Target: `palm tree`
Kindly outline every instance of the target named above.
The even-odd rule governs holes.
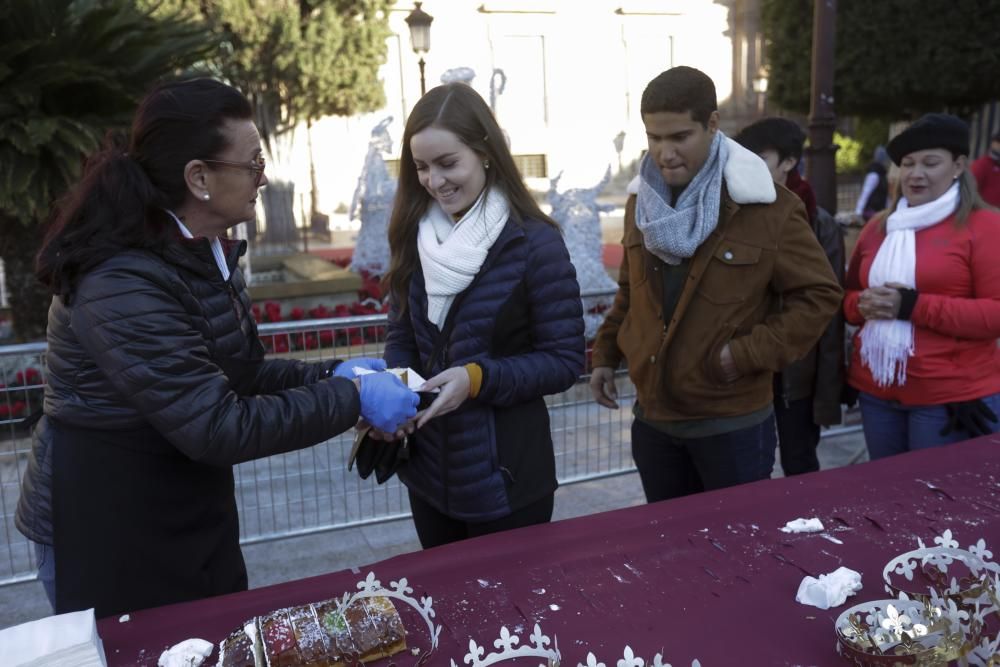
[[[7,0],[0,5],[0,257],[4,262],[16,337],[23,341],[44,337],[48,296],[33,277],[33,261],[41,240],[40,226],[46,219],[53,202],[78,178],[84,157],[96,149],[106,131],[126,127],[140,97],[158,80],[177,74],[204,58],[213,44],[204,29],[178,15],[156,17],[137,8],[133,0]]]

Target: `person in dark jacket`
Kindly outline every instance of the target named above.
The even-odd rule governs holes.
[[[977,183],[977,187],[982,199],[991,206],[1000,208],[1000,132],[996,132],[992,137],[988,152],[984,154],[970,164],[970,171]]]
[[[392,303],[384,357],[391,367],[412,367],[429,379],[424,388],[441,393],[417,418],[410,460],[398,473],[408,489],[417,534],[425,548],[478,535],[550,521],[557,482],[548,413],[543,397],[569,388],[583,371],[585,355],[581,298],[574,270],[557,224],[541,212],[522,181],[501,131],[485,102],[469,86],[455,82],[431,90],[413,107],[404,131],[398,188],[389,228],[391,263],[386,279]]]
[[[820,427],[842,423],[841,398],[844,381],[844,324],[842,312],[837,312],[817,343],[803,359],[792,363],[774,376],[774,404],[781,464],[784,474],[793,475],[820,470],[817,451],[820,439]],[[842,286],[846,262],[842,230],[830,214],[817,205],[812,188],[798,173],[806,135],[795,122],[784,118],[770,117],[755,122],[739,132],[734,139],[763,159],[775,182],[791,190],[803,201],[810,225],[825,253],[838,281]]]
[[[247,575],[240,547],[232,464],[315,445],[357,424],[359,416],[392,432],[415,415],[418,397],[394,376],[385,372],[353,378],[355,368],[385,369],[381,359],[310,363],[265,359],[238,260],[247,244],[226,240],[227,229],[253,217],[258,189],[267,184],[259,137],[247,99],[235,89],[207,78],[161,85],[140,102],[126,147],[110,145],[88,161],[82,180],[57,207],[37,260],[37,277],[54,291],[48,322],[48,382],[16,516],[17,528],[37,545],[40,576],[57,614],[92,607],[102,616],[247,589]]]
[[[889,155],[883,146],[878,146],[874,152],[872,162],[867,165],[861,191],[857,200],[854,213],[865,221],[869,220],[872,216],[886,208],[888,204],[889,192],[888,167],[890,163]]]

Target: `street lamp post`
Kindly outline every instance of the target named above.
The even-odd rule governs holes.
[[[409,27],[412,47],[414,52],[420,56],[419,61],[421,97],[426,93],[425,74],[425,62],[423,56],[430,48],[430,26],[434,18],[421,9],[422,2],[414,2],[415,6],[405,20]]]
[[[807,149],[806,176],[815,193],[817,203],[828,211],[835,212],[837,207],[835,155],[837,148],[833,141],[836,124],[833,89],[834,85],[836,0],[818,0],[814,3],[811,84],[811,103],[809,119],[809,145]]]
[[[761,69],[752,82],[752,88],[756,96],[757,112],[757,116],[764,116],[766,109],[766,95],[768,87],[768,77],[767,72]]]

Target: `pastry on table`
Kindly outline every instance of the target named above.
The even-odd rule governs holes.
[[[257,640],[258,634],[256,623],[256,619],[246,622],[243,626],[235,630],[219,644],[219,650],[218,667],[255,667],[263,663],[263,655],[260,644]]]
[[[291,609],[279,609],[257,619],[262,644],[267,667],[295,667],[306,664],[303,660],[299,651],[297,639],[288,614]]]
[[[347,667],[358,662],[369,662],[401,652],[406,648],[405,629],[393,603],[388,597],[380,596],[372,598],[359,598],[341,613],[337,599],[277,610],[247,622],[220,643],[218,667]]]
[[[319,620],[339,656],[367,662],[390,656],[406,649],[405,632],[401,620],[391,600],[386,597],[380,596],[373,598],[362,598],[356,601],[340,614],[336,600],[314,605]]]

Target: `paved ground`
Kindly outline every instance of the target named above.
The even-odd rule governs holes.
[[[399,520],[376,525],[346,529],[250,545],[244,548],[250,579],[250,586],[254,588],[352,567],[360,567],[399,554],[414,551],[420,548],[410,520]],[[555,521],[644,503],[637,474],[632,473],[594,481],[563,486],[556,494]],[[0,587],[0,628],[39,618],[51,613],[40,584],[33,581]],[[855,432],[822,440],[819,451],[822,469],[826,469],[866,461],[867,457],[862,434]],[[775,475],[781,475],[780,469],[776,468]]]

